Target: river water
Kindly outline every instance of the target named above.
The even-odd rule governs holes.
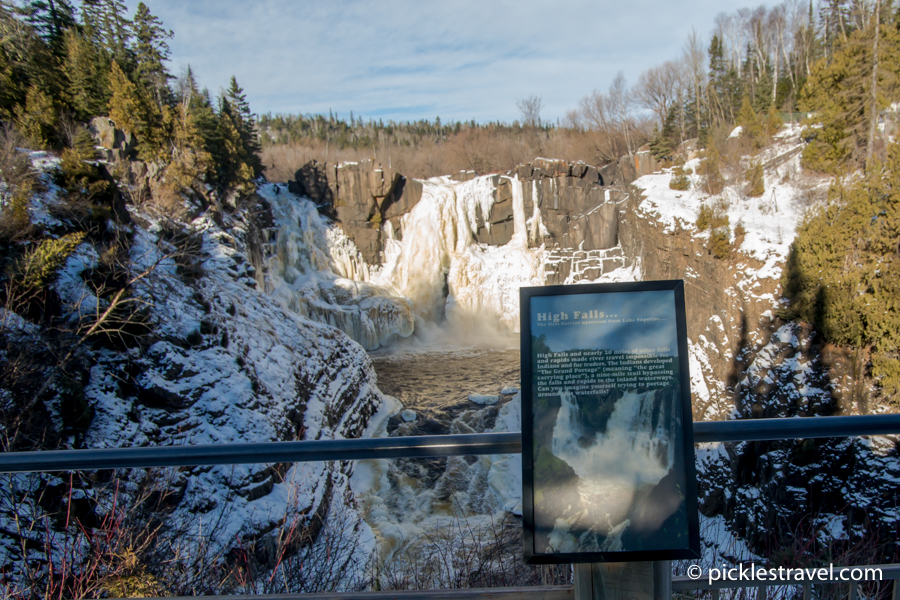
[[[418,426],[434,429],[433,434],[450,433],[450,423],[463,412],[478,408],[478,404],[469,400],[470,395],[492,396],[499,395],[505,390],[509,392],[520,387],[519,348],[502,345],[465,348],[455,347],[437,348],[392,348],[371,353],[377,375],[377,385],[382,392],[399,400],[405,409],[415,411],[417,419],[430,424]],[[389,433],[395,430],[396,422],[388,426]]]
[[[536,576],[537,571],[522,572],[521,557],[521,510],[518,499],[521,465],[517,457],[462,457],[358,461],[356,469],[357,497],[364,517],[376,537],[381,557],[380,576],[388,586],[438,587],[455,586],[460,576],[472,577],[474,560],[490,568],[480,570],[477,581],[467,581],[465,585],[496,585],[498,574],[522,582]],[[518,336],[497,339],[495,344],[475,346],[398,344],[371,353],[381,391],[403,404],[375,435],[406,436],[474,433],[495,430],[519,430],[518,394],[520,383]],[[505,573],[512,566],[520,573]]]

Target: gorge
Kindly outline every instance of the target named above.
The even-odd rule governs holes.
[[[220,213],[198,210],[179,227],[196,241],[191,256],[173,255],[172,223],[133,208],[131,258],[155,268],[136,290],[151,300],[154,340],[146,349],[92,350],[93,365],[80,373],[90,417],[79,430],[67,417],[74,408],[60,401],[49,406],[50,415],[70,447],[194,444],[519,430],[517,351],[518,288],[527,285],[676,278],[685,280],[694,420],[869,412],[871,396],[838,349],[819,347],[810,328],[778,319],[781,273],[804,201],[796,155],[796,132],[788,129],[768,151],[767,198],[748,199],[733,185],[718,199],[669,189],[670,173],[654,164],[647,152],[600,169],[541,158],[507,173],[479,176],[471,172],[418,182],[371,163],[302,167],[289,185],[261,183],[253,203],[225,205]],[[429,559],[429,541],[441,536],[452,546],[470,551],[486,539],[505,540],[505,556],[515,560],[522,470],[519,456],[361,462],[354,464],[289,464],[179,469],[160,479],[135,470],[123,478],[133,494],[146,493],[149,480],[165,500],[170,543],[182,551],[203,538],[211,556],[242,566],[236,556],[251,555],[259,573],[304,557],[344,535],[340,562],[322,579],[352,586],[372,579],[370,557],[380,560],[380,577],[406,572]],[[697,449],[708,561],[738,560],[760,554],[803,525],[846,545],[875,528],[888,538],[897,526],[894,482],[900,478],[900,465],[891,439],[713,445]],[[729,259],[714,258],[694,225],[700,206],[724,199],[733,222],[745,225]],[[99,250],[85,243],[69,258],[54,286],[64,303],[89,311],[95,294],[80,275],[100,264]],[[43,518],[39,503],[4,508],[4,527],[14,531],[16,517]],[[50,185],[34,218],[53,227],[54,190]],[[0,538],[0,550],[14,563],[18,544],[9,536]],[[416,579],[415,585],[440,586],[449,573]],[[25,339],[39,339],[40,333],[12,319]],[[64,489],[65,481],[48,474],[41,485]],[[31,159],[52,170],[54,159],[36,153]],[[23,494],[33,480],[15,480]]]

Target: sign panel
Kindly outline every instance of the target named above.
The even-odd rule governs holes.
[[[557,563],[685,559],[699,557],[699,532],[683,285],[682,280],[526,288],[521,289],[521,329],[523,452],[523,506],[525,561],[531,563]]]

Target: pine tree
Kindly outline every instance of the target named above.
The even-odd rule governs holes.
[[[874,163],[868,171],[866,179],[846,186],[838,179],[829,194],[830,202],[802,224],[795,239],[783,277],[785,293],[791,300],[790,309],[794,316],[812,323],[830,343],[872,348],[872,371],[886,395],[896,396],[900,389],[900,257],[897,253],[897,240],[900,236],[900,146],[894,142],[888,149],[887,164]]]
[[[651,151],[656,158],[660,160],[667,160],[673,157],[677,145],[676,132],[675,111],[670,109],[666,113],[666,117],[661,130],[657,130],[653,140],[649,143]]]
[[[754,150],[761,148],[765,141],[765,132],[763,123],[759,116],[752,107],[751,102],[748,96],[744,96],[741,109],[739,116],[738,123],[742,128],[742,136],[749,141]]]
[[[34,85],[28,89],[25,106],[20,106],[17,112],[16,123],[24,135],[37,147],[46,147],[54,138],[58,116],[56,108],[51,97]]]
[[[219,145],[217,154],[213,155],[216,167],[216,177],[219,188],[223,192],[230,189],[242,194],[250,191],[252,182],[255,176],[252,168],[245,160],[246,151],[244,147],[240,128],[241,124],[239,117],[226,97],[222,96],[219,101],[218,130]]]
[[[824,172],[836,173],[862,164],[866,154],[871,122],[876,116],[872,114],[872,83],[874,26],[866,30],[858,30],[849,35],[846,42],[838,41],[830,63],[823,59],[816,63],[801,95],[801,109],[816,112],[816,120],[820,127],[807,129],[806,136],[813,138],[802,155],[805,167]],[[879,65],[876,80],[876,111],[883,110],[896,96],[897,83],[900,78],[900,33],[896,28],[881,24],[879,34]]]
[[[723,191],[725,182],[721,172],[722,167],[720,154],[717,147],[714,143],[710,143],[706,151],[706,159],[700,163],[698,173],[704,176],[704,187],[706,192],[711,195],[719,194]]]
[[[138,81],[151,91],[158,104],[162,104],[168,100],[168,81],[171,77],[166,70],[163,63],[169,58],[170,52],[166,40],[172,37],[172,32],[164,29],[160,20],[151,14],[145,3],[139,2],[133,23],[135,41],[136,75]]]
[[[110,119],[115,123],[116,127],[134,135],[139,135],[144,128],[144,124],[140,121],[141,111],[141,104],[136,85],[130,81],[116,62],[113,62],[110,69],[109,78],[111,95],[108,106]]]
[[[762,197],[765,192],[763,165],[756,160],[748,170],[745,176],[747,186],[745,191],[747,196],[755,198]]]
[[[76,26],[75,13],[70,0],[32,0],[24,6],[27,22],[33,27],[57,56],[62,57],[65,53],[64,38],[66,31]]]
[[[186,190],[191,188],[196,181],[202,180],[212,166],[212,155],[205,149],[206,143],[200,129],[197,125],[194,112],[191,111],[190,98],[186,98],[175,106],[171,161],[166,173],[166,181],[178,190]]]
[[[87,121],[92,117],[104,114],[110,99],[109,81],[108,76],[110,66],[94,44],[75,29],[70,29],[65,34],[65,46],[66,54],[65,63],[68,86],[69,101],[77,119],[81,121]]]
[[[133,35],[131,22],[127,18],[127,8],[121,0],[82,0],[82,14],[85,32],[94,43],[108,54],[110,60],[117,62],[126,74],[134,73],[135,65],[133,53],[131,49],[131,40]]]
[[[254,117],[250,111],[250,107],[242,90],[233,75],[226,96],[226,101],[231,105],[231,115],[240,134],[242,150],[242,160],[251,170],[253,174],[253,179],[261,175],[263,168],[259,156],[260,150]]]

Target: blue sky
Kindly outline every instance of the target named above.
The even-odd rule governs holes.
[[[450,0],[438,2],[407,1],[187,0],[144,0],[149,7],[176,36],[171,42],[171,71],[177,75],[189,63],[200,82],[215,93],[235,74],[255,113],[328,113],[329,108],[345,118],[351,110],[365,118],[407,120],[440,117],[444,120],[511,121],[520,117],[515,100],[531,95],[542,96],[544,120],[556,121],[594,89],[606,90],[620,69],[632,85],[647,68],[678,56],[693,26],[707,46],[716,14],[756,5],[743,0],[700,0],[687,4],[665,0],[547,2]],[[133,13],[138,1],[125,0]]]

